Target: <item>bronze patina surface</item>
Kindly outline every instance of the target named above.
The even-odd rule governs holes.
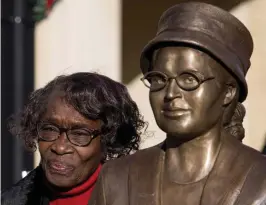
[[[175,5],[164,12],[160,19],[156,36],[144,48],[140,58],[141,68],[144,75],[142,79],[146,87],[150,88],[150,103],[158,126],[165,132],[167,137],[162,146],[149,148],[105,165],[102,172],[90,203],[98,205],[170,205],[174,204],[187,205],[222,205],[249,205],[266,204],[266,158],[255,150],[242,144],[244,134],[235,130],[240,127],[246,111],[241,104],[246,98],[248,89],[245,77],[250,65],[250,59],[253,49],[253,42],[250,32],[239,20],[229,13],[217,7],[203,3],[191,2]]]

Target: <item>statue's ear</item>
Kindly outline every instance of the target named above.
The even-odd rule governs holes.
[[[226,91],[224,101],[224,105],[226,106],[232,102],[236,96],[237,94],[237,87],[236,85],[232,83],[228,83],[226,86]]]

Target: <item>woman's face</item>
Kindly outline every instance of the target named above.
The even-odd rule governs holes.
[[[91,130],[99,130],[101,125],[100,120],[91,120],[86,118],[74,109],[71,105],[67,104],[63,97],[59,95],[54,95],[50,97],[46,111],[41,120],[43,125],[39,130],[42,129],[42,135],[46,135],[46,139],[53,132],[59,128],[63,130],[56,140],[50,142],[39,139],[38,145],[41,157],[41,164],[49,183],[58,188],[62,188],[66,189],[71,188],[85,181],[94,171],[98,166],[102,158],[100,136],[95,136],[87,146],[77,146],[71,143],[66,136],[66,132],[71,133],[77,138],[76,141],[79,142],[79,136],[88,136]],[[73,132],[68,130],[75,130]]]
[[[158,126],[169,135],[177,136],[184,139],[189,140],[194,137],[200,135],[213,127],[221,118],[223,111],[223,105],[226,92],[225,86],[219,82],[224,82],[223,76],[218,74],[224,69],[210,57],[206,54],[200,51],[191,48],[183,47],[167,47],[159,50],[157,57],[154,62],[153,72],[162,73],[170,79],[168,83],[161,89],[154,91],[150,90],[150,103]],[[151,84],[155,87],[165,83],[163,78],[159,77],[160,74],[154,74],[151,78]],[[209,79],[200,84],[199,81],[200,77],[203,79]],[[185,89],[193,86],[198,85],[195,89]],[[198,78],[194,76],[199,76]]]

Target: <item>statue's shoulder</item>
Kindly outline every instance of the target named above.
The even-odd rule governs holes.
[[[265,164],[266,157],[260,152],[257,150],[244,144],[237,139],[233,136],[229,134],[224,134],[223,141],[223,150],[228,159],[226,160],[236,160],[245,161],[246,164],[250,164],[250,167],[255,166],[253,165],[257,163],[261,163]],[[236,157],[231,157],[234,156]]]
[[[251,162],[252,158],[254,160],[251,164],[249,171],[248,169],[248,173],[246,176],[244,184],[240,192],[238,203],[235,203],[240,205],[245,204],[251,205],[255,204],[262,205],[266,205],[266,156],[263,155],[259,152],[248,147],[243,148],[247,154],[248,153],[252,155],[252,157],[248,158]]]
[[[260,204],[266,204],[266,156],[263,155],[258,151],[252,148],[234,140],[233,141],[229,140],[233,143],[230,144],[233,145],[237,156],[234,161],[235,166],[242,170],[242,174],[244,178],[242,187],[239,191],[239,196],[236,204],[238,205],[249,204],[247,205]]]
[[[263,166],[260,168],[266,169],[266,156],[262,154],[262,153],[255,149],[246,145],[241,143],[241,149],[240,153],[243,154],[243,158],[252,162],[253,166],[257,165],[258,166]]]
[[[141,150],[138,151],[133,154],[129,155],[113,160],[111,160],[104,164],[102,171],[106,174],[108,174],[106,172],[116,172],[116,173],[121,172],[125,173],[125,170],[129,170],[131,166],[138,167],[147,166],[147,164],[151,165],[154,161],[155,164],[159,157],[162,152],[161,148],[157,146],[153,146],[155,147],[152,147]]]
[[[155,178],[156,172],[155,170],[158,169],[158,165],[160,161],[162,150],[158,147],[152,147],[144,150],[140,150],[133,154],[127,156],[112,160],[104,164],[103,166],[95,189],[94,194],[91,200],[91,204],[106,204],[101,202],[104,198],[111,204],[126,204],[129,199],[131,195],[132,187],[139,187],[139,182],[144,182],[150,184],[152,184]],[[99,200],[99,195],[100,197],[100,203]],[[104,196],[102,199],[101,196]]]

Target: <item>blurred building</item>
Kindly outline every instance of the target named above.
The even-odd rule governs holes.
[[[96,71],[126,84],[133,98],[138,104],[143,115],[149,123],[148,134],[143,137],[142,148],[148,147],[159,143],[164,140],[164,136],[155,123],[148,99],[148,89],[145,88],[140,80],[139,56],[142,48],[155,34],[158,20],[163,11],[169,7],[181,1],[175,0],[95,0],[88,1],[84,0],[74,1],[70,0],[60,0],[55,4],[48,17],[35,24],[34,44],[34,71],[23,67],[19,72],[24,73],[22,78],[25,82],[26,76],[32,76],[32,83],[35,89],[44,85],[58,75],[82,71]],[[247,77],[249,88],[249,95],[245,103],[247,114],[244,123],[246,131],[246,136],[244,143],[260,151],[263,149],[266,130],[266,97],[265,93],[266,83],[266,71],[262,62],[266,53],[266,27],[266,16],[262,15],[266,6],[266,0],[204,0],[228,10],[242,21],[250,30],[254,39],[254,52],[252,58],[252,64]],[[19,81],[12,81],[3,85],[2,90],[14,85]],[[2,147],[4,138],[6,144],[10,136],[2,131]],[[3,154],[7,156],[16,148],[5,149]],[[6,114],[10,114],[22,105],[22,101],[16,108],[8,110]],[[34,167],[40,162],[37,153],[34,159]],[[20,166],[16,172],[21,172],[24,167],[23,162]],[[22,94],[24,99],[30,89],[28,89]],[[13,67],[13,72],[20,67]],[[15,180],[14,176],[7,183]],[[14,101],[15,97],[7,99]],[[9,68],[2,66],[2,70]],[[6,106],[10,101],[6,100]],[[2,115],[2,126],[4,124]],[[19,149],[18,154],[23,151]],[[12,162],[15,163],[15,156]]]

